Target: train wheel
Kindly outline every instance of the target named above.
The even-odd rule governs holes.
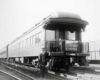
[[[69,71],[70,67],[70,58],[67,58],[66,61],[65,66],[65,70],[68,71]]]
[[[70,68],[70,67],[71,66],[67,65],[66,64],[65,69],[68,73]]]
[[[86,56],[81,56],[83,57],[79,57],[78,62],[79,65],[82,66],[89,66],[89,64],[87,60],[86,61]]]

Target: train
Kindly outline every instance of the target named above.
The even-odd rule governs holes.
[[[47,66],[48,64],[48,69],[52,70],[55,69],[63,69],[67,70],[74,66],[76,62],[79,66],[88,66],[89,64],[87,60],[87,58],[89,55],[89,43],[87,42],[82,42],[82,32],[85,32],[85,29],[88,24],[88,22],[82,19],[81,18],[79,15],[71,13],[63,12],[55,12],[45,18],[40,22],[38,23],[33,27],[27,31],[10,43],[5,47],[1,50],[0,51],[0,60],[2,61],[6,61],[10,63],[14,63],[27,64],[33,65],[35,67],[39,67],[40,62],[39,61],[39,54],[40,56],[43,52],[44,53],[41,60],[44,64],[44,66]]]
[[[90,64],[100,64],[100,40],[96,40],[94,41],[90,41],[89,44],[89,55],[91,55],[87,57],[89,58],[87,58]]]

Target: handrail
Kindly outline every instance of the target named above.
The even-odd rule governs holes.
[[[88,45],[85,43],[89,43],[87,42],[82,43],[81,41],[71,40],[52,40],[50,41],[46,41],[46,47],[48,50],[55,49],[56,47],[57,51],[59,48],[61,51],[65,51],[72,52],[74,51],[69,49],[74,48],[72,49],[76,48],[78,49],[73,52],[81,53],[84,52],[82,53],[86,53],[88,51],[88,47],[87,49]],[[72,47],[68,47],[71,43],[73,46]],[[77,47],[74,47],[74,44],[77,44]],[[67,43],[67,41],[68,41],[68,42]],[[64,46],[65,46],[65,47],[64,48]]]
[[[95,50],[97,51],[88,51],[91,52],[100,52],[100,50]]]
[[[96,50],[98,51],[89,51],[90,56],[89,57],[90,60],[98,60],[100,58],[100,50]],[[96,55],[97,53],[98,55]],[[93,56],[93,54],[94,54],[94,55]],[[98,57],[99,57],[99,58],[98,59]],[[99,53],[99,54],[98,54],[98,53]]]
[[[69,40],[63,39],[61,40],[48,40],[44,42],[48,42],[57,41],[75,41],[82,42],[78,40]]]

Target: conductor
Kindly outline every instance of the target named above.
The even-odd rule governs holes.
[[[45,49],[43,47],[42,50],[41,54],[40,54],[38,59],[39,59],[40,71],[41,77],[44,78],[44,76],[47,71],[46,66],[45,68],[46,63],[45,58]]]

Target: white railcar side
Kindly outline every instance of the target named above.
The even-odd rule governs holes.
[[[2,59],[7,58],[7,48],[5,46],[4,48],[0,50],[0,59],[2,58],[4,58]]]
[[[41,50],[41,48],[45,47],[44,46],[45,38],[45,30],[43,28],[43,24],[37,27],[31,31],[29,31],[24,34],[17,39],[13,42],[10,44],[8,49],[9,51],[8,50],[9,55],[7,56],[12,57],[21,57],[34,56],[38,56]]]

